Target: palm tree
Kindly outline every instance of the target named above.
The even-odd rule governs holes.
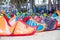
[[[12,3],[16,4],[18,11],[20,12],[21,9],[21,5],[27,2],[27,0],[11,0],[11,4]]]
[[[34,0],[30,0],[30,1],[32,5],[32,9],[35,8],[33,6],[35,5],[34,2]]]
[[[47,0],[43,0],[44,4],[46,1]]]
[[[52,4],[51,0],[48,0],[48,6],[49,10]]]
[[[53,9],[56,10],[56,0],[53,0]]]
[[[58,6],[58,10],[60,10],[60,0],[57,0]]]

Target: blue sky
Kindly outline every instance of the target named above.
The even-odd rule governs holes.
[[[35,5],[39,4],[38,5],[44,4],[42,2],[42,0],[35,0]],[[48,4],[48,0],[46,0],[46,4]],[[54,0],[50,0],[52,1]]]

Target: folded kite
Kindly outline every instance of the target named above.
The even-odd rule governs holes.
[[[38,27],[34,26],[36,27],[32,27],[26,24],[21,20],[18,20],[14,30],[15,30],[14,33],[14,35],[22,35],[22,36],[26,35],[30,35],[35,33],[36,32],[36,28]]]

